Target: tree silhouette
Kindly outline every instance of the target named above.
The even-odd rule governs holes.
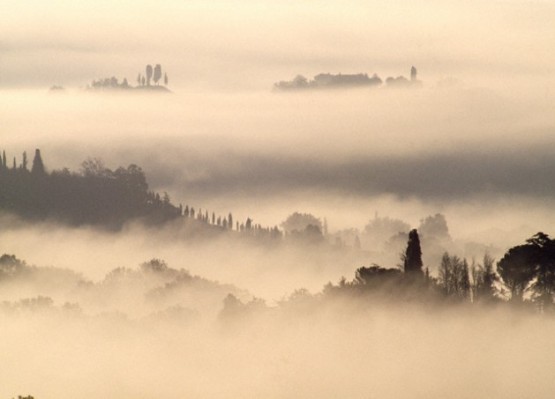
[[[154,70],[153,79],[156,85],[158,85],[158,83],[162,76],[161,67],[161,65],[160,64],[156,64],[154,68]]]
[[[22,169],[26,171],[27,171],[28,163],[27,154],[25,150],[22,155]]]
[[[405,273],[418,274],[422,275],[423,271],[422,253],[418,233],[416,229],[414,229],[409,232],[409,237],[406,252],[404,258],[404,269]]]
[[[167,73],[164,73],[164,85],[167,86],[168,84],[168,78]]]
[[[524,293],[530,288],[533,294],[533,300],[538,303],[542,311],[553,304],[553,296],[555,292],[555,241],[551,240],[547,234],[540,232],[526,241],[526,244],[517,246],[510,248],[497,265],[498,272],[506,286],[508,287],[511,293],[511,300],[518,302],[522,302]]]
[[[470,283],[468,263],[464,258],[461,266],[458,271],[459,289],[459,295],[461,299],[466,300],[470,300],[470,293],[471,287]]]
[[[410,73],[411,81],[413,81],[413,82],[417,80],[417,69],[413,66],[412,65]]]
[[[509,249],[502,259],[498,262],[497,267],[498,272],[506,286],[508,287],[511,293],[511,301],[523,302],[523,295],[528,285],[534,277],[535,271],[535,267],[533,257],[533,250],[530,245],[520,245]]]
[[[531,287],[535,296],[534,300],[539,304],[541,312],[545,310],[553,305],[553,295],[555,292],[555,241],[551,240],[547,234],[540,232],[527,240],[528,245],[532,245],[532,260],[535,265],[536,278]]]
[[[438,213],[433,216],[429,216],[421,220],[418,229],[420,233],[425,239],[429,238],[450,239],[448,228],[445,216]]]
[[[281,227],[288,233],[293,233],[294,231],[301,232],[305,231],[306,227],[310,225],[317,226],[322,232],[322,222],[312,214],[295,212],[288,216],[286,220],[281,223]]]
[[[146,66],[146,82],[147,86],[150,86],[150,82],[153,74],[153,69],[151,65],[150,64]]]
[[[486,302],[495,299],[495,282],[498,280],[494,270],[494,259],[486,253],[484,256],[482,265],[472,265],[471,270],[473,283],[472,287],[473,293],[473,302]]]

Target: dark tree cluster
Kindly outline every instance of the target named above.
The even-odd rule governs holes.
[[[184,209],[182,209],[182,215],[189,220],[195,220],[207,226],[212,226],[223,230],[234,231],[246,236],[250,236],[259,238],[280,239],[282,238],[282,233],[277,226],[271,227],[265,227],[260,224],[255,224],[249,216],[244,222],[235,221],[231,212],[226,216],[217,215],[213,212],[199,208],[197,210],[193,207],[186,205]]]
[[[432,301],[436,303],[463,303],[482,304],[501,303],[504,298],[509,298],[508,303],[522,305],[527,303],[535,305],[540,312],[554,311],[555,279],[555,240],[550,239],[548,235],[540,232],[527,240],[525,244],[510,248],[498,263],[496,273],[494,259],[486,254],[481,264],[473,261],[470,265],[467,260],[445,253],[441,260],[437,277],[431,277],[426,267],[423,271],[422,254],[418,232],[413,229],[409,234],[408,244],[403,259],[403,270],[385,268],[375,265],[357,269],[354,281],[348,282],[343,278],[338,285],[328,284],[323,293],[328,296],[367,296],[394,301],[406,299],[421,301]]]
[[[378,87],[383,84],[383,80],[375,73],[371,78],[366,73],[352,74],[340,74],[320,73],[310,80],[302,75],[298,75],[293,79],[289,81],[281,81],[274,84],[274,89],[284,91],[314,89],[349,88],[354,87]],[[391,87],[416,87],[421,86],[421,82],[417,78],[417,70],[413,65],[410,72],[410,80],[403,76],[393,77],[388,77],[385,81],[386,86]]]
[[[498,263],[498,272],[510,292],[510,296],[511,300],[518,303],[522,303],[525,299],[525,295],[530,294],[529,300],[537,304],[540,311],[552,310],[554,302],[553,296],[555,292],[555,240],[551,239],[547,234],[540,232],[527,240],[525,244],[511,248]]]
[[[127,221],[133,219],[141,219],[147,223],[158,224],[180,216],[180,209],[172,204],[167,195],[162,196],[149,190],[144,173],[141,168],[135,165],[130,165],[126,168],[120,167],[113,171],[105,167],[100,160],[90,159],[84,162],[80,173],[73,173],[66,169],[47,172],[39,150],[37,148],[32,164],[31,170],[28,169],[26,153],[23,153],[22,160],[19,164],[14,157],[12,168],[8,167],[4,151],[0,169],[0,209],[14,213],[28,219],[54,219],[77,225],[85,224],[102,225],[112,228],[119,228]]]
[[[179,205],[173,205],[167,193],[161,195],[149,190],[144,173],[141,168],[133,164],[126,168],[120,167],[113,171],[105,166],[101,160],[90,158],[83,162],[79,173],[70,172],[67,168],[47,172],[40,151],[36,149],[30,171],[26,152],[22,153],[21,163],[14,156],[11,168],[4,150],[0,158],[0,209],[31,220],[51,219],[75,225],[89,224],[105,226],[118,229],[127,221],[137,219],[149,224],[157,225],[168,221],[180,219],[185,223],[194,222],[202,228],[233,232],[242,236],[274,241],[283,239],[283,234],[277,226],[267,227],[253,221],[250,217],[241,222],[234,219],[231,212],[227,215],[218,215],[205,209]],[[314,235],[321,237],[320,228],[308,226],[314,230]]]

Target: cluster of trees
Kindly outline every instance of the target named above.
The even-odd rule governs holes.
[[[358,268],[352,281],[343,278],[336,284],[328,283],[321,293],[313,295],[307,290],[302,288],[297,290],[288,298],[279,303],[281,308],[312,312],[328,301],[335,304],[346,303],[350,306],[368,307],[368,303],[383,304],[402,302],[437,306],[446,305],[466,305],[480,306],[508,304],[544,312],[555,310],[553,295],[555,291],[555,280],[550,279],[554,274],[555,255],[552,251],[555,246],[555,242],[542,233],[538,233],[523,245],[511,248],[497,264],[497,273],[494,259],[486,254],[481,264],[444,253],[436,275],[432,276],[428,268],[424,266],[418,231],[414,229],[409,232],[405,250],[402,256],[402,264],[397,268],[386,268],[376,265]],[[245,303],[230,293],[224,300],[220,318],[224,321],[236,321],[270,309],[262,299],[256,297]]]
[[[277,226],[267,227],[253,221],[249,216],[244,222],[235,221],[231,212],[226,216],[222,216],[192,207],[172,204],[168,193],[161,195],[149,190],[145,175],[142,169],[134,164],[112,170],[106,167],[101,160],[90,158],[83,162],[78,173],[71,172],[66,168],[48,173],[45,168],[40,150],[37,149],[29,171],[27,153],[23,152],[20,163],[14,156],[11,168],[4,150],[0,159],[0,210],[5,210],[29,219],[45,219],[50,218],[76,225],[87,224],[96,224],[114,228],[118,228],[131,219],[139,219],[149,224],[159,224],[180,218],[186,223],[194,220],[202,226],[218,228],[222,230],[239,232],[249,236],[261,238],[279,239],[284,236]]]
[[[120,83],[117,77],[113,77],[93,80],[89,86],[92,89],[131,89],[145,87],[150,87],[152,81],[157,87],[163,78],[164,85],[167,86],[169,81],[167,73],[162,74],[162,68],[160,64],[156,64],[153,69],[152,65],[147,65],[145,69],[145,76],[139,73],[136,80],[138,82],[136,87],[131,86],[125,77]]]
[[[322,73],[317,75],[311,80],[309,80],[302,75],[297,75],[292,81],[282,81],[275,83],[274,87],[279,90],[290,90],[309,89],[328,88],[341,87],[378,86],[382,84],[382,80],[376,73],[371,77],[366,74],[336,74]]]
[[[281,81],[274,84],[274,88],[278,90],[286,90],[322,89],[335,88],[362,87],[377,87],[382,85],[383,81],[376,73],[370,78],[367,73],[351,74],[338,74],[322,73],[317,75],[311,80],[308,79],[302,75],[298,75],[293,79],[289,81]],[[411,69],[411,75],[410,80],[403,76],[393,77],[389,77],[385,80],[385,84],[390,87],[403,87],[418,86],[422,84],[417,78],[417,71],[414,65]]]
[[[540,232],[527,240],[525,244],[513,247],[509,250],[498,263],[498,272],[501,278],[510,291],[510,296],[513,301],[520,302],[524,300],[525,295],[530,294],[530,299],[538,304],[542,310],[553,308],[553,295],[555,292],[555,241],[546,234]]]
[[[479,303],[483,304],[497,302],[508,299],[509,303],[521,305],[534,304],[540,312],[555,311],[555,241],[541,231],[527,240],[525,244],[510,248],[496,264],[493,258],[486,254],[483,259],[482,263],[472,262],[444,253],[436,277],[431,275],[428,268],[424,268],[418,232],[414,229],[410,231],[407,246],[402,258],[402,269],[390,269],[375,265],[357,269],[355,279],[349,283],[343,278],[338,285],[328,284],[324,292],[330,295],[339,294],[356,294],[373,295],[394,299],[405,298],[416,298],[433,300],[440,302]]]
[[[90,85],[91,88],[96,89],[106,88],[113,89],[127,89],[132,88],[125,77],[120,84],[117,77],[112,76],[111,78],[105,78],[97,80],[93,80]]]
[[[26,151],[22,152],[21,162],[18,162],[16,157],[14,155],[11,169],[7,158],[5,150],[3,150],[0,159],[0,173],[7,173],[9,170],[13,173],[21,172],[20,173],[28,172],[28,159]],[[45,173],[45,170],[41,155],[39,150],[37,149],[33,160],[32,167],[30,172],[34,175],[41,175]]]
[[[322,221],[311,214],[294,212],[281,225],[281,229],[277,226],[264,226],[249,217],[242,221],[234,220],[232,213],[222,216],[204,209],[172,204],[167,192],[162,195],[149,191],[144,172],[135,164],[113,170],[108,168],[98,159],[89,159],[83,162],[80,172],[71,172],[67,168],[46,172],[41,153],[37,148],[30,170],[27,155],[24,151],[19,162],[15,156],[10,162],[4,150],[0,157],[0,210],[5,210],[29,219],[54,219],[76,225],[87,224],[96,224],[114,228],[118,228],[131,219],[141,219],[150,224],[159,224],[182,217],[183,222],[194,222],[202,226],[240,233],[245,236],[272,240],[285,239],[291,242],[302,244],[324,244],[328,235],[326,220]],[[354,246],[360,250],[360,240],[356,237],[358,244]]]
[[[156,64],[153,68],[150,64],[145,67],[145,76],[139,73],[137,77],[137,84],[140,86],[151,86],[151,80],[158,86],[162,76],[162,68],[160,64]],[[167,73],[164,73],[163,79],[164,81],[164,85],[167,86],[168,84],[168,78]]]
[[[18,164],[15,156],[11,168],[7,166],[5,151],[3,152],[0,170],[0,209],[5,210],[29,219],[45,219],[52,218],[76,225],[85,224],[96,224],[119,229],[127,220],[138,218],[148,223],[161,223],[180,216],[181,209],[171,204],[168,195],[161,196],[149,190],[144,173],[138,165],[130,165],[126,168],[120,167],[113,171],[105,167],[100,160],[90,159],[84,162],[80,173],[73,173],[66,169],[47,172],[39,149],[36,149],[31,170],[28,169],[27,153],[23,153],[21,163]]]
[[[195,220],[208,226],[213,226],[225,230],[233,231],[256,237],[276,239],[282,238],[282,233],[277,226],[271,227],[265,227],[260,224],[256,223],[249,216],[244,222],[234,221],[231,211],[227,216],[216,215],[215,211],[210,213],[206,208],[204,211],[200,208],[196,211],[194,207],[187,205],[182,210],[182,216],[189,219]]]

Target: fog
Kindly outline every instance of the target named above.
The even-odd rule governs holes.
[[[0,4],[0,153],[6,151],[8,169],[39,148],[47,171],[81,171],[83,161],[96,157],[112,170],[134,164],[143,168],[150,191],[169,195],[171,202],[243,223],[249,218],[263,227],[279,227],[294,211],[315,216],[320,235],[286,233],[278,241],[257,238],[254,233],[203,225],[183,217],[154,225],[131,219],[118,228],[15,215],[2,208],[4,186],[0,185],[0,254],[16,255],[0,262],[0,399],[32,394],[36,399],[189,397],[196,398],[549,398],[555,387],[549,378],[554,324],[551,311],[539,304],[530,280],[523,304],[515,305],[508,286],[496,275],[491,303],[479,305],[474,270],[486,253],[498,261],[507,251],[540,231],[550,234],[555,223],[555,162],[551,153],[555,145],[554,4],[548,1],[271,1],[267,0],[215,1],[44,1],[33,0]],[[419,230],[427,285],[414,287],[395,274],[374,292],[359,278],[361,266],[402,269],[410,228]],[[279,91],[273,84],[302,75],[309,79],[320,73],[379,75],[385,82],[379,87]],[[444,252],[467,259],[473,279],[465,302],[441,295],[440,263]],[[170,93],[142,90],[91,89],[93,80],[115,77],[133,86],[147,64],[159,64],[168,76]],[[409,76],[414,64],[420,84],[397,89],[385,83],[387,77]]]
[[[225,213],[232,211],[242,220],[249,216],[264,224],[276,225],[294,210],[310,212],[327,219],[334,228],[362,227],[375,212],[408,220],[412,225],[427,214],[445,212],[452,230],[466,237],[493,226],[511,230],[526,224],[536,224],[535,229],[546,229],[553,221],[550,210],[553,193],[549,182],[554,170],[551,158],[553,96],[547,84],[539,87],[533,84],[525,90],[520,86],[498,89],[457,87],[447,88],[428,87],[411,91],[377,89],[329,93],[286,93],[256,92],[247,94],[179,93],[163,97],[74,93],[53,95],[32,91],[2,93],[3,146],[12,157],[41,147],[47,168],[78,170],[81,162],[90,157],[99,157],[111,168],[135,162],[145,170],[150,187],[157,191],[167,191],[174,201]]]
[[[222,89],[235,91],[267,87],[269,82],[292,77],[298,73],[311,75],[324,71],[349,73],[367,71],[395,77],[415,64],[435,79],[449,76],[484,81],[510,76],[518,81],[538,77],[553,80],[554,57],[549,51],[554,35],[551,22],[555,11],[550,1],[428,1],[420,4],[405,0],[385,1],[292,1],[245,0],[231,4],[223,1],[204,2],[199,0],[183,2],[168,0],[157,2],[139,1],[131,5],[103,0],[92,3],[82,1],[70,2],[60,0],[47,3],[36,0],[28,0],[20,4],[4,3],[2,7],[3,21],[1,27],[2,85],[13,87],[59,84],[83,86],[94,78],[122,74],[133,80],[146,62],[160,62],[168,66],[175,85],[195,90]]]
[[[318,302],[314,299],[301,299],[273,308],[255,307],[249,312],[208,317],[203,313],[172,307],[158,311],[147,297],[145,301],[120,306],[119,311],[91,312],[91,306],[76,307],[57,300],[52,303],[3,302],[0,315],[3,325],[0,346],[4,363],[0,394],[7,398],[14,392],[32,392],[41,397],[156,396],[214,398],[298,397],[409,398],[440,397],[469,398],[479,396],[514,398],[530,395],[547,399],[554,388],[550,376],[551,341],[554,325],[551,319],[498,308],[475,310],[459,307],[446,309],[405,305],[389,306],[379,303],[344,301]],[[146,271],[138,280],[136,276],[120,281],[119,287],[104,283],[95,288],[80,286],[87,296],[98,300],[116,289],[130,289],[135,292],[161,278]],[[141,316],[128,317],[125,313],[141,307],[150,309],[151,313]],[[212,290],[193,291],[193,302],[200,303],[198,295],[215,295]],[[182,292],[193,290],[190,286],[182,286]],[[532,378],[540,383],[530,384]]]

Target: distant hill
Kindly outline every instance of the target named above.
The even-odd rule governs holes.
[[[173,92],[166,87],[164,86],[137,86],[130,89],[137,91],[145,91],[149,92],[149,91],[153,92],[166,93],[171,93]]]

